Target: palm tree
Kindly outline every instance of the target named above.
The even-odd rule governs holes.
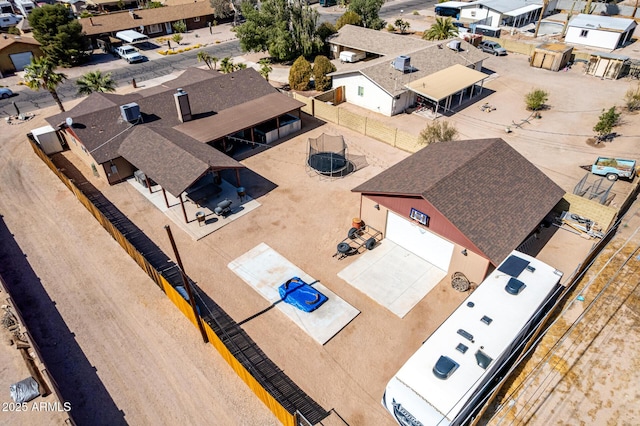
[[[273,70],[273,69],[270,65],[270,60],[267,58],[261,58],[258,63],[260,66],[259,73],[267,80],[265,81],[269,81],[269,75]]]
[[[220,65],[221,63],[221,72],[225,74],[230,73],[234,71],[234,65],[232,60],[230,57],[226,57],[221,60]]]
[[[432,25],[428,31],[424,33],[423,38],[427,40],[444,40],[448,39],[458,35],[458,29],[453,23],[451,18],[436,18],[436,23]]]
[[[115,92],[116,82],[111,78],[111,73],[104,74],[99,70],[92,71],[85,74],[76,81],[78,95],[88,95],[94,92]]]
[[[246,69],[247,67],[246,63],[240,63],[236,64],[233,64],[233,71],[242,70],[242,69]]]
[[[56,91],[57,86],[67,78],[65,74],[54,72],[55,67],[54,63],[46,56],[41,56],[40,58],[31,58],[31,64],[25,67],[24,81],[27,86],[28,87],[33,90],[45,89],[51,94],[61,111],[64,112],[65,110],[59,97]]]
[[[209,54],[209,53],[204,51],[200,51],[197,56],[198,62],[203,62],[207,65],[210,70],[215,70],[218,60],[218,58]],[[214,66],[212,68],[212,64],[213,62]]]

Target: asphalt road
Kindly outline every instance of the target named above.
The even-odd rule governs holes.
[[[204,50],[220,58],[237,56],[242,54],[238,39],[194,51],[185,52],[179,55],[175,55],[135,64],[126,64],[122,61],[123,67],[109,71],[119,87],[131,84],[132,78],[139,82],[170,74],[178,70],[183,70],[197,64],[197,52]],[[16,111],[11,103],[16,103],[20,111],[24,113],[55,105],[54,101],[49,92],[41,90],[37,91],[26,89],[18,92],[13,97],[0,100],[0,116],[15,115]],[[75,82],[77,78],[67,80],[59,86],[57,92],[63,102],[77,97]]]

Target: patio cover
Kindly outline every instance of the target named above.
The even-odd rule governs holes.
[[[505,13],[506,16],[516,17],[532,11],[534,10],[541,9],[542,5],[531,4]]]
[[[116,32],[116,37],[128,43],[134,43],[148,40],[148,37],[145,35],[133,30],[127,30],[123,31]]]
[[[273,93],[254,100],[223,110],[212,116],[180,124],[173,128],[192,138],[205,143],[216,140],[239,131],[252,127],[302,107],[304,103],[288,97],[280,93]]]
[[[487,78],[488,75],[462,65],[457,64],[450,67],[414,81],[405,86],[410,90],[422,96],[432,100],[438,102],[475,84]]]
[[[172,129],[140,126],[136,126],[120,146],[118,153],[173,195],[177,197],[210,170],[215,171],[224,169],[245,168],[242,164],[214,148],[190,138]]]

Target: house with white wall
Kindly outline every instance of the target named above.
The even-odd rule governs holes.
[[[596,15],[580,14],[573,17],[569,22],[565,38],[565,42],[575,44],[611,50],[624,46],[631,38],[637,25],[633,19],[619,18]]]
[[[485,25],[489,27],[509,26],[520,27],[538,19],[543,7],[543,0],[479,0],[461,5],[459,19],[466,22],[471,23]],[[558,0],[551,0],[546,10],[548,12],[554,9]]]
[[[389,116],[393,116],[423,101],[424,93],[414,91],[409,84],[448,68],[459,65],[475,70],[479,81],[489,77],[481,72],[483,60],[487,58],[486,54],[469,43],[460,39],[446,41],[432,42],[354,26],[346,25],[340,29],[337,35],[329,40],[333,57],[339,56],[339,51],[354,50],[367,53],[367,59],[353,63],[340,64],[337,71],[331,74],[333,88],[344,87],[344,95],[347,102]],[[467,97],[471,94],[479,94],[481,90],[471,91],[463,91]],[[431,107],[435,110],[437,99]]]

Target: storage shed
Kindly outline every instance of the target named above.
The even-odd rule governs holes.
[[[624,55],[602,52],[591,52],[585,73],[597,77],[614,80],[622,77],[628,74],[629,70],[629,60],[630,58]]]
[[[558,71],[566,67],[571,58],[573,48],[562,43],[547,43],[536,46],[530,60],[530,66],[554,71]]]

